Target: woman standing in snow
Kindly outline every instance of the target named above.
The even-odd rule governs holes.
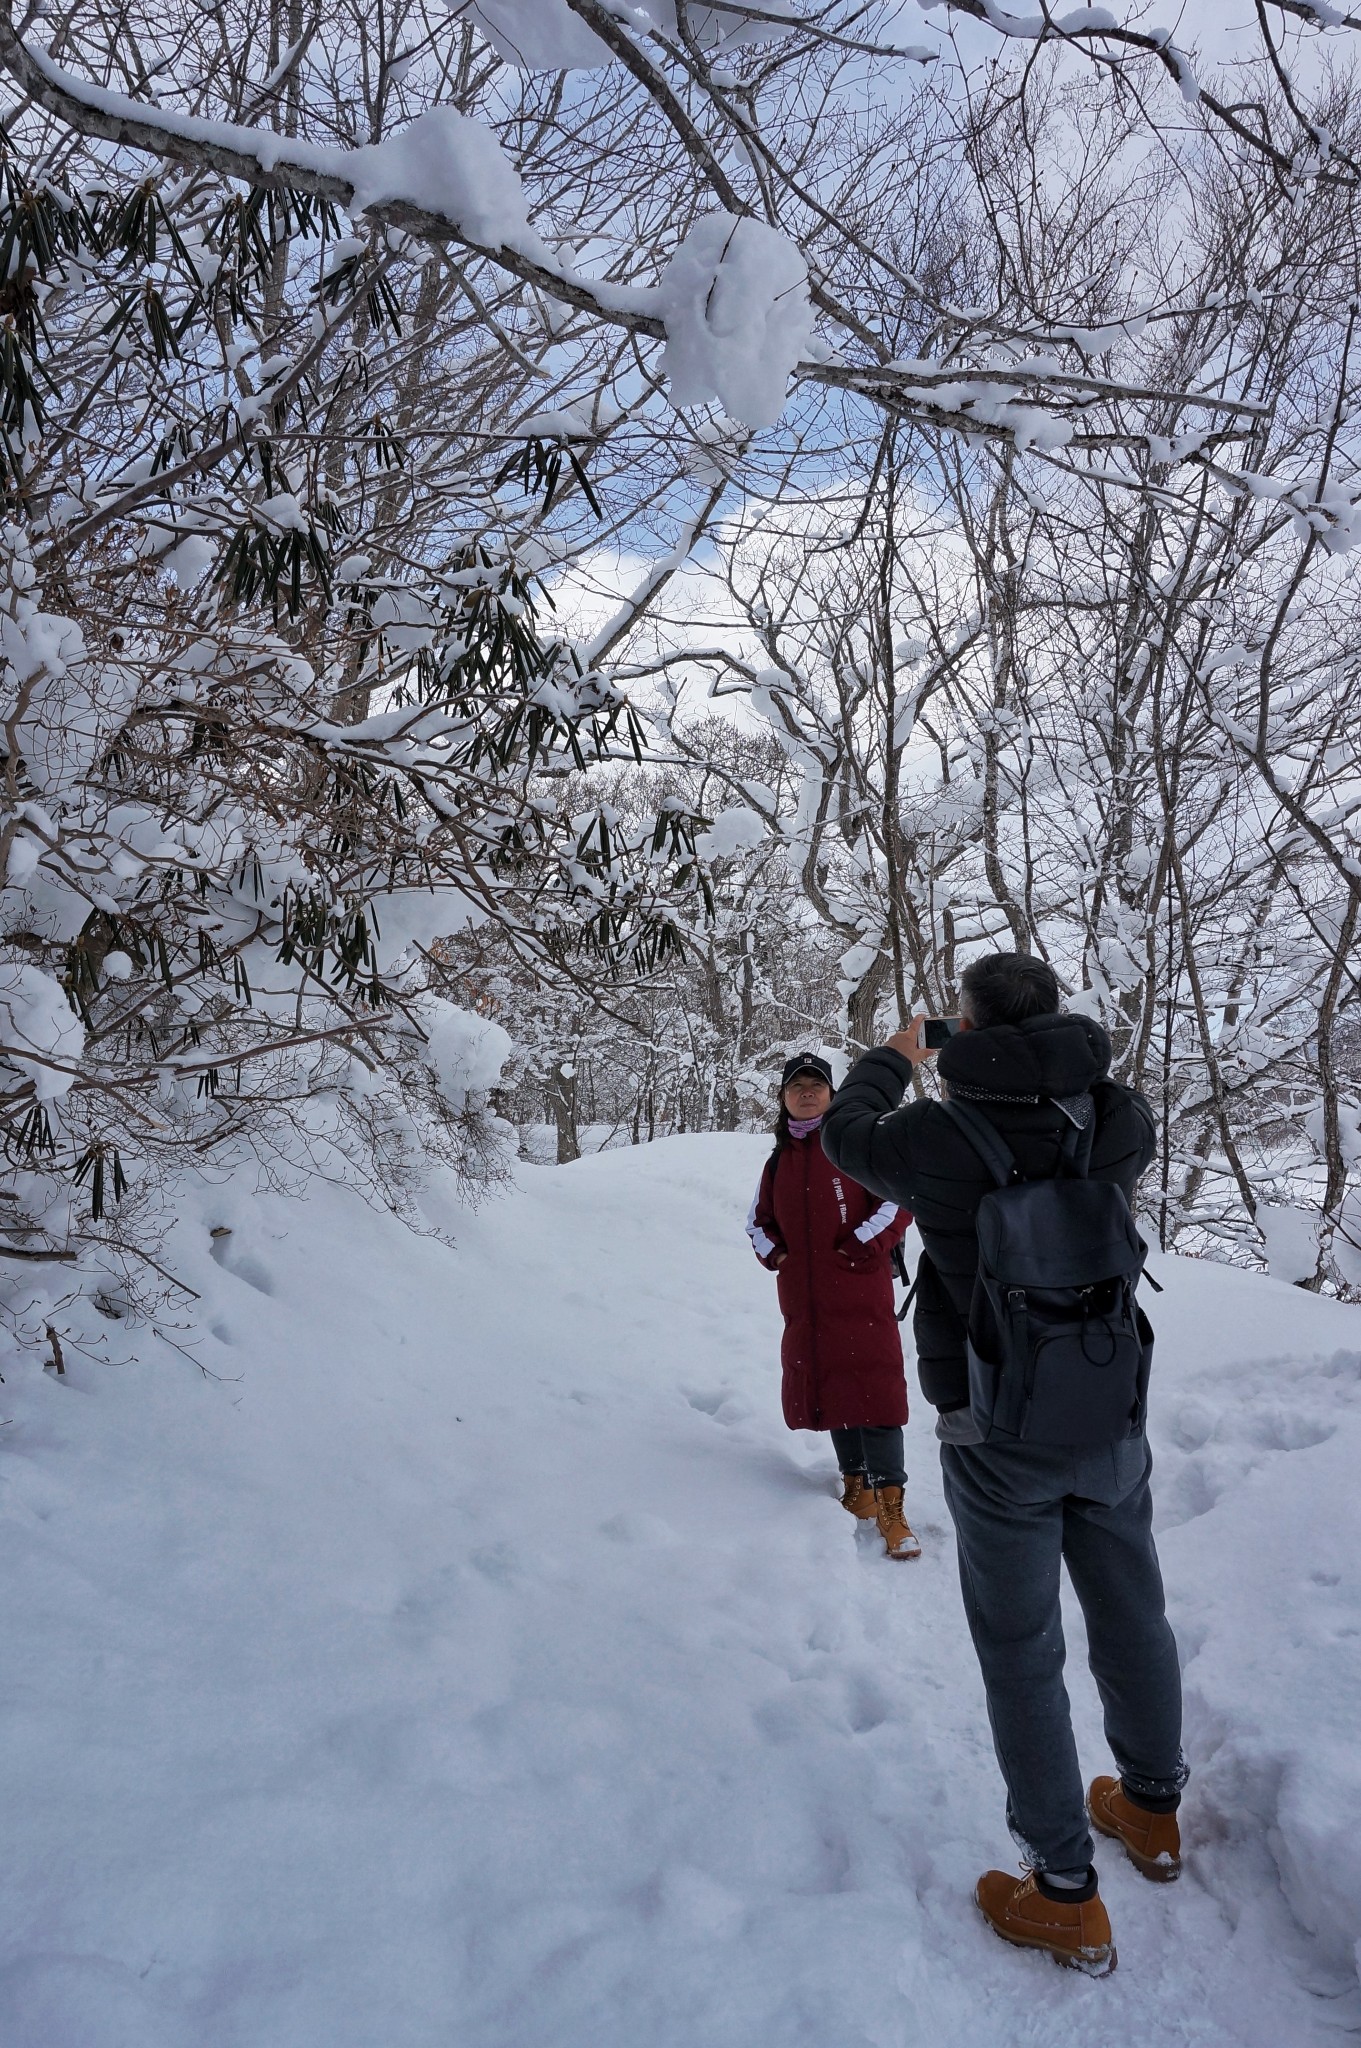
[[[904,1516],[903,1428],[908,1410],[900,1337],[894,1314],[891,1257],[911,1220],[909,1213],[879,1200],[829,1162],[820,1145],[819,1127],[832,1099],[831,1069],[823,1058],[806,1052],[789,1061],[783,1073],[775,1150],[765,1168],[746,1225],[758,1260],[778,1276],[778,1295],[785,1326],[781,1352],[783,1417],[791,1429],[830,1430],[843,1478],[842,1506],[859,1519],[876,1519],[890,1557],[903,1560],[920,1555],[920,1547]]]

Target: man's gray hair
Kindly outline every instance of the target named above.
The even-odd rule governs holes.
[[[1042,959],[1027,954],[1002,952],[984,956],[970,963],[961,977],[961,1000],[963,1010],[973,1028],[980,1029],[1003,1024],[1017,1024],[1029,1018],[1058,1013],[1061,999],[1059,986],[1052,968]]]

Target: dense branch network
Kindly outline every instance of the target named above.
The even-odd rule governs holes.
[[[1303,94],[1264,5],[1259,60],[1230,78],[1108,11],[947,7],[1002,52],[992,67],[899,40],[887,7],[546,3],[364,6],[77,9],[23,22],[0,0],[0,63],[12,89],[0,144],[0,484],[5,502],[0,1128],[21,1182],[11,1249],[146,1243],[138,1195],[178,1162],[250,1155],[264,1172],[343,1171],[407,1208],[419,1152],[442,1147],[482,1182],[510,1142],[491,1093],[528,1128],[545,1108],[568,1155],[584,1118],[639,1138],[696,1113],[730,1125],[760,1115],[765,1060],[817,1033],[855,1046],[918,1003],[949,1004],[971,948],[1007,942],[1045,952],[1164,1108],[1159,1227],[1166,1238],[1247,1254],[1273,1208],[1312,1205],[1318,1281],[1347,1232],[1360,845],[1340,764],[1356,756],[1350,550],[1361,536],[1354,344],[1357,112],[1345,77]],[[1304,4],[1275,12],[1340,39],[1356,24]],[[1290,1157],[1275,1141],[1297,1108],[1319,1132]]]

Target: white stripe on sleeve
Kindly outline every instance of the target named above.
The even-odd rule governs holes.
[[[859,1241],[866,1244],[870,1243],[881,1233],[892,1226],[898,1216],[898,1206],[890,1202],[884,1202],[856,1229],[854,1235]]]
[[[764,1181],[764,1174],[751,1203],[745,1227],[754,1248],[759,1256],[765,1259],[777,1249],[775,1243],[756,1221],[756,1211]]]

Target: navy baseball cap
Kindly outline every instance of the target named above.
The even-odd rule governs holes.
[[[812,1053],[802,1053],[789,1060],[784,1069],[780,1084],[782,1092],[796,1075],[810,1071],[825,1080],[829,1087],[834,1087],[832,1071],[827,1060]]]

